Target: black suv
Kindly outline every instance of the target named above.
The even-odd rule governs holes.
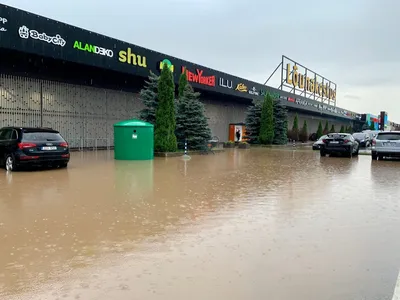
[[[5,167],[6,171],[11,171],[15,170],[19,167],[26,166],[44,166],[67,167],[70,158],[69,145],[60,134],[59,132],[50,128],[9,127],[0,128],[0,165]]]
[[[354,155],[358,155],[359,151],[359,144],[354,138],[351,134],[345,133],[329,133],[326,138],[322,139],[323,143],[320,146],[320,155],[323,156],[334,153],[345,154],[350,157]]]

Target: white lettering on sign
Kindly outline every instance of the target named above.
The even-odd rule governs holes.
[[[28,39],[29,37],[36,40],[40,40],[49,43],[63,47],[66,45],[66,41],[58,34],[54,36],[50,36],[45,33],[40,33],[36,30],[31,30],[24,25],[19,28],[19,36],[24,39]]]
[[[326,111],[337,114],[348,116],[348,111],[342,109],[338,109],[337,107],[330,106],[323,104],[314,104],[307,101],[306,100],[296,99],[295,102],[296,104],[304,106],[308,106],[313,107],[320,110]]]
[[[132,139],[137,139],[137,134],[133,133],[135,134],[132,134]]]
[[[253,88],[252,86],[252,89],[249,89],[248,93],[252,95],[258,96],[259,94],[259,93],[254,86]]]
[[[5,25],[8,21],[6,18],[2,17],[0,17],[0,24]],[[4,27],[0,27],[0,31],[3,32],[7,31],[8,30]]]
[[[220,86],[227,88],[232,89],[233,85],[233,82],[230,80],[225,79],[227,80],[223,79],[225,78],[220,78],[219,83]]]
[[[103,47],[94,46],[94,53],[105,56],[112,57],[113,57],[113,51],[109,49],[101,48]]]

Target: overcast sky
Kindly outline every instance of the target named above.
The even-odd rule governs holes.
[[[338,84],[337,105],[350,110],[377,114],[382,110],[387,110],[390,120],[400,123],[400,86],[397,82],[400,68],[399,38],[400,26],[400,0],[337,0],[333,1],[313,0],[306,1],[294,0],[279,1],[259,0],[240,1],[236,0],[147,0],[143,1],[129,0],[33,0],[1,0],[6,4],[155,50],[235,75],[262,83],[267,79],[281,60],[282,53]],[[279,87],[279,75],[269,85]]]

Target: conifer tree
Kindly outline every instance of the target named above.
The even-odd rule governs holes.
[[[293,122],[293,124],[291,132],[292,138],[293,140],[298,141],[299,139],[299,133],[298,116],[296,112]]]
[[[183,150],[185,141],[187,139],[187,145],[189,149],[196,150],[204,149],[211,138],[211,131],[208,124],[208,121],[205,115],[205,108],[203,103],[199,99],[200,93],[194,91],[190,84],[187,84],[177,104],[176,133],[179,148]]]
[[[325,125],[323,132],[323,135],[325,135],[329,133],[328,120],[327,122],[326,120]]]
[[[316,134],[317,141],[323,134],[323,132],[322,123],[323,122],[319,121],[318,128]]]
[[[274,118],[273,116],[274,124],[274,134],[273,143],[275,144],[282,145],[287,144],[288,137],[287,136],[288,123],[287,118],[287,111],[279,99],[275,99],[276,100],[273,100],[274,107],[273,105]]]
[[[351,125],[349,125],[346,130],[347,133],[353,133],[353,129]]]
[[[343,125],[342,125],[339,132],[341,133],[345,133],[345,129]]]
[[[263,100],[255,99],[252,101],[252,105],[248,106],[246,114],[245,124],[246,128],[246,139],[247,137],[249,143],[254,144],[259,143],[260,125]]]
[[[144,104],[144,108],[139,112],[139,118],[144,121],[148,122],[154,125],[155,121],[156,111],[158,102],[157,101],[157,93],[159,76],[155,75],[150,69],[150,73],[148,78],[145,82],[145,86],[140,92],[140,98]]]
[[[330,133],[335,133],[336,131],[335,132],[335,127],[333,123],[330,130]]]
[[[156,111],[156,116],[154,134],[154,147],[156,152],[173,152],[177,150],[177,140],[175,134],[176,125],[175,114],[175,87],[172,73],[166,64],[164,64],[158,83],[158,105]]]
[[[186,70],[184,70],[184,72],[180,75],[178,89],[178,100],[182,97],[186,87],[188,83],[187,79]]]
[[[304,120],[303,126],[300,132],[300,138],[302,142],[307,142],[308,140],[308,129],[307,122],[308,121]]]
[[[261,117],[260,124],[260,129],[259,142],[262,144],[270,144],[273,142],[274,134],[274,125],[273,114],[274,116],[273,107],[273,101],[271,96],[269,93],[265,96],[264,101],[262,107]]]

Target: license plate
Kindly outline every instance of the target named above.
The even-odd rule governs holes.
[[[384,145],[382,146],[395,147],[396,145],[396,143],[393,143],[387,142],[382,144]]]
[[[47,147],[42,147],[42,150],[47,151],[51,150],[55,150],[58,148],[55,146],[45,146]]]
[[[337,141],[332,141],[329,143],[334,144],[339,144],[339,142]]]

